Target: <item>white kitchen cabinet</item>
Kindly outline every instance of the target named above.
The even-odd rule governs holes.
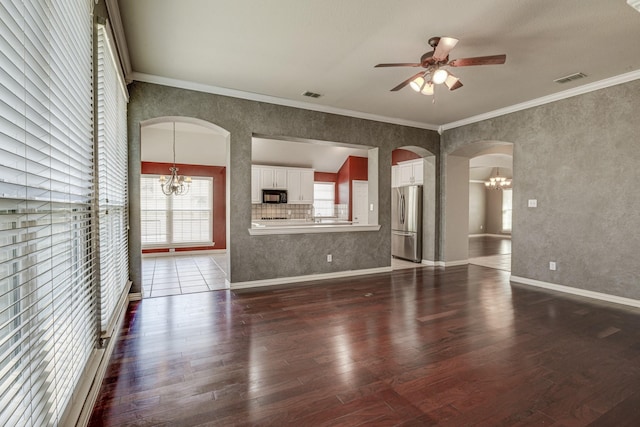
[[[261,187],[261,168],[258,166],[252,166],[251,173],[251,199],[252,204],[258,204],[262,202]]]
[[[422,185],[424,180],[423,178],[424,172],[424,159],[417,159],[398,163],[397,184],[398,187],[402,186],[411,185]]]
[[[310,169],[287,169],[288,199],[288,204],[313,204],[314,198],[314,170]]]
[[[261,189],[287,189],[287,169],[285,168],[264,166],[260,166],[260,175]]]
[[[393,167],[392,165],[392,173],[391,184],[392,188],[400,187],[399,186],[399,167],[398,165],[394,165]]]

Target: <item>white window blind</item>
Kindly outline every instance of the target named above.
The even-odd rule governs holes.
[[[213,201],[213,180],[209,177],[192,177],[192,182],[188,193],[178,196],[166,196],[161,190],[158,175],[142,175],[141,180],[141,235],[143,248],[175,246],[199,246],[212,244],[213,217],[212,213]]]
[[[91,210],[93,170],[92,115],[92,0],[59,0],[53,1],[3,0],[0,4],[0,426],[46,426],[58,424],[96,342],[95,295],[92,272]]]
[[[314,216],[321,217],[328,217],[335,216],[335,211],[334,207],[335,201],[335,183],[331,182],[314,182]]]
[[[116,313],[116,308],[128,280],[128,233],[127,148],[127,98],[126,87],[121,79],[111,45],[107,28],[98,24],[97,33],[97,55],[96,108],[98,192],[99,262],[99,311],[101,330],[103,334],[108,331]]]

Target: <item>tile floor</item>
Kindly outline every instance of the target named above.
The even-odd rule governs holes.
[[[226,254],[209,254],[195,255],[184,255],[148,257],[142,257],[143,295],[144,298],[193,293],[227,289],[226,280]]]

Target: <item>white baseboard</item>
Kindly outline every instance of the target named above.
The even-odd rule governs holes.
[[[338,278],[380,273],[393,271],[389,265],[388,267],[383,267],[367,269],[354,270],[308,275],[277,278],[242,282],[230,282],[230,289],[242,289],[258,287],[270,286],[301,282]]]
[[[522,284],[533,286],[570,294],[608,302],[640,308],[640,300],[617,296],[598,292],[551,283],[512,275],[510,277],[510,281]]]
[[[227,252],[226,249],[209,249],[207,250],[200,250],[184,251],[164,252],[142,253],[142,258],[157,257],[180,256],[187,256],[209,254],[223,254]]]
[[[421,264],[433,267],[445,267],[445,262],[443,261],[437,261],[427,260],[423,259],[422,261],[421,259]]]
[[[511,239],[511,234],[490,234],[487,233],[483,234],[469,234],[469,237],[493,237],[506,238]]]

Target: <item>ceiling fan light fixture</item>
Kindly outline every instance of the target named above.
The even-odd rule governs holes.
[[[421,92],[422,88],[425,84],[425,79],[421,76],[420,76],[410,82],[409,84],[412,89],[417,92]]]
[[[433,83],[437,84],[441,84],[445,82],[446,81],[449,74],[445,69],[437,69],[433,74],[432,79]]]
[[[446,79],[444,83],[450,89],[448,90],[452,90],[456,89],[462,85],[463,84],[459,83],[460,79],[456,77],[451,74],[449,74]]]
[[[424,95],[433,95],[434,93],[434,84],[430,81],[425,83],[420,93]]]

